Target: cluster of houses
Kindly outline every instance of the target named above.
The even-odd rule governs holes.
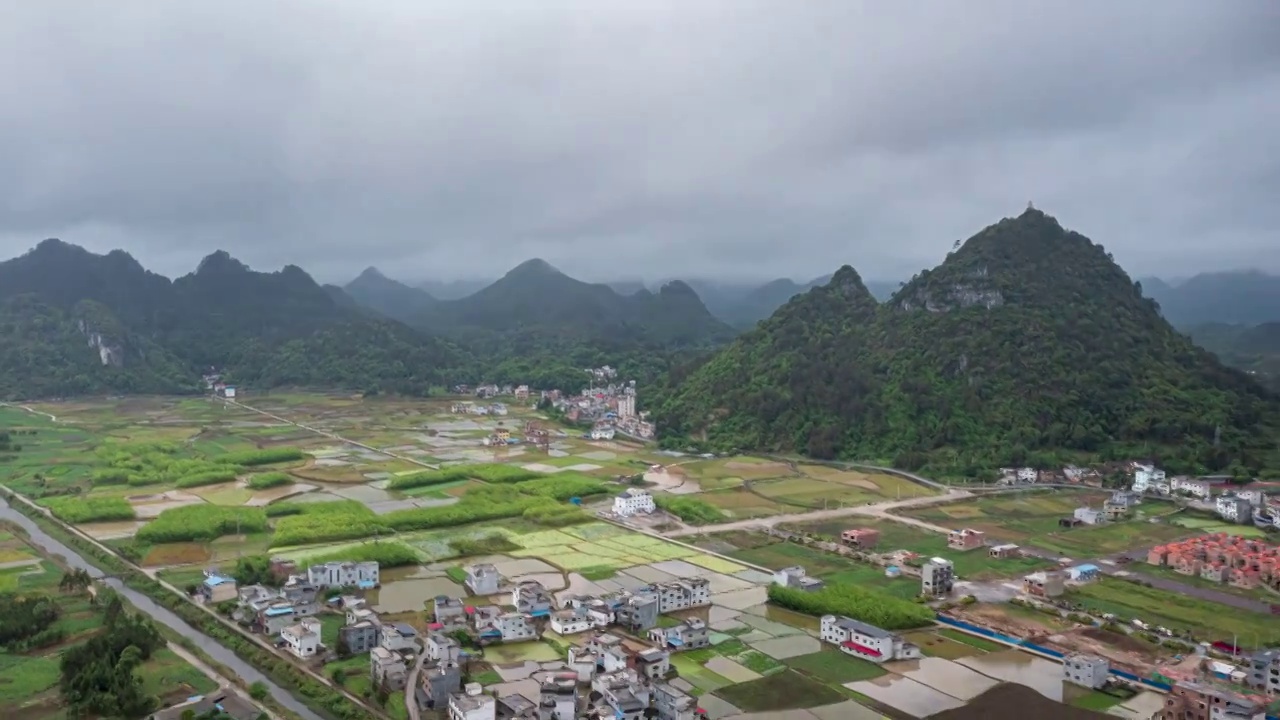
[[[1196,478],[1181,476],[1169,477],[1166,472],[1151,465],[1138,464],[1133,471],[1132,492],[1164,497],[1183,496],[1207,505],[1221,518],[1226,521],[1241,524],[1252,523],[1259,528],[1280,530],[1280,507],[1271,503],[1267,495],[1268,486],[1256,483],[1248,485],[1231,485],[1222,477]]]
[[[1220,533],[1215,533],[1152,548],[1148,553],[1147,562],[1153,565],[1168,567],[1178,573],[1247,589],[1265,586],[1280,590],[1280,548],[1258,540]]]
[[[481,400],[490,400],[502,396],[514,398],[515,402],[527,403],[531,398],[533,394],[528,385],[510,385],[484,384],[474,387],[464,384],[454,385],[453,392],[457,395],[472,395]],[[454,412],[464,412],[455,408]],[[471,414],[486,414],[477,412]]]
[[[648,418],[648,413],[637,412],[635,380],[628,383],[589,387],[577,395],[567,396],[556,393],[547,397],[571,422],[592,422],[593,427],[586,435],[590,440],[610,440],[618,433],[643,439],[652,439],[655,434],[655,426]]]
[[[1280,652],[1269,651],[1255,654],[1247,669],[1239,669],[1227,663],[1205,658],[1197,675],[1176,680],[1163,699],[1162,707],[1152,715],[1152,720],[1186,720],[1190,718],[1209,720],[1263,720],[1267,715],[1268,696],[1257,691],[1272,692],[1280,687],[1280,678],[1270,678],[1271,669],[1280,666]],[[1105,657],[1077,652],[1063,658],[1063,681],[1093,690],[1103,689],[1112,679],[1111,665]]]
[[[1103,472],[1095,468],[1084,468],[1071,465],[1056,469],[1039,469],[1028,467],[1015,467],[999,468],[998,484],[1010,486],[1017,485],[1072,483],[1091,485],[1100,485],[1103,477]]]

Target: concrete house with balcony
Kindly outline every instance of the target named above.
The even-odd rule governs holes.
[[[918,659],[924,656],[919,647],[906,641],[902,637],[891,632],[850,618],[828,615],[822,617],[820,623],[820,640],[837,646],[844,653],[873,662],[880,663],[896,660]]]
[[[385,684],[389,691],[397,691],[405,688],[408,672],[406,664],[402,656],[383,647],[375,647],[370,652],[371,678],[375,687]]]
[[[472,595],[481,596],[488,596],[497,594],[502,580],[494,565],[485,563],[472,565],[465,567],[466,576],[464,585],[470,590]]]
[[[306,660],[315,656],[321,646],[320,638],[321,626],[319,621],[313,618],[304,618],[299,622],[289,626],[280,631],[280,637],[284,642],[285,649],[297,657]]]
[[[710,646],[709,633],[706,623],[698,618],[691,618],[679,624],[666,628],[654,628],[649,631],[648,639],[660,648],[665,648],[672,651],[683,651],[704,648]]]

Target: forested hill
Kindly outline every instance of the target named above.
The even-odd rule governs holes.
[[[657,414],[672,443],[694,437],[712,446],[797,451],[820,457],[879,458],[904,467],[933,466],[970,474],[1006,464],[1056,465],[1077,456],[1156,457],[1172,469],[1219,469],[1237,463],[1256,468],[1275,453],[1280,406],[1276,398],[1175,331],[1105,250],[1036,209],[981,230],[937,267],[919,274],[878,307],[851,268],[843,268],[829,284],[794,299],[754,330],[665,390]]]
[[[0,396],[11,398],[108,392],[196,392],[201,370],[211,366],[224,369],[237,381],[261,386],[305,385],[364,390],[378,388],[419,394],[450,379],[469,360],[453,346],[353,307],[331,288],[320,287],[302,270],[291,265],[276,273],[256,273],[221,251],[204,258],[196,272],[173,281],[148,271],[122,250],[100,256],[56,240],[47,240],[23,256],[0,263]]]

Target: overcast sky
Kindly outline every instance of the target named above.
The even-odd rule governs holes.
[[[182,275],[217,247],[262,270],[298,263],[322,281],[345,281],[370,264],[400,279],[494,276],[535,255],[587,279],[739,276],[808,279],[848,262],[870,279],[897,279],[940,261],[953,243],[1032,202],[1107,247],[1134,276],[1249,267],[1280,271],[1280,1],[1145,0],[862,2],[851,0],[596,0],[302,1],[13,0],[0,6],[0,256],[13,256],[52,236],[102,252],[121,246],[157,272]]]

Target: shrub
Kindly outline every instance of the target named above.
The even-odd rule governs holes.
[[[573,505],[556,504],[548,503],[527,508],[522,514],[522,518],[541,525],[551,527],[563,527],[589,521],[593,518],[581,508]]]
[[[507,484],[518,483],[545,476],[543,474],[515,466],[503,464],[481,464],[459,468],[467,472],[467,476],[478,479],[485,482],[497,484]]]
[[[130,477],[128,470],[119,468],[108,468],[96,470],[92,473],[91,480],[91,484],[95,486],[102,485],[116,485],[129,483]]]
[[[63,497],[50,498],[41,502],[58,518],[66,522],[75,524],[104,521],[123,521],[135,519],[134,511],[127,501],[119,497]]]
[[[280,503],[274,503],[267,505],[265,509],[266,515],[270,518],[281,517],[301,514],[305,508],[304,504],[298,503],[282,502]]]
[[[816,616],[829,615],[841,615],[888,630],[903,630],[928,626],[934,623],[935,614],[930,608],[854,585],[829,586],[813,592],[775,585],[770,585],[767,592],[769,601],[781,607],[798,612]]]
[[[221,463],[250,467],[301,460],[307,456],[302,450],[295,448],[275,448],[271,449],[236,452],[217,457]]]
[[[470,477],[463,468],[455,467],[450,467],[402,476],[397,476],[391,479],[387,487],[391,489],[397,489],[401,490],[447,483],[465,479]]]
[[[678,517],[685,522],[696,525],[709,524],[726,521],[728,517],[718,508],[703,500],[689,496],[680,496],[665,494],[655,494],[654,499],[656,506]]]
[[[276,521],[273,542],[277,547],[366,538],[380,534],[390,534],[391,528],[368,507],[356,501],[348,500],[331,502],[302,504],[300,513],[285,516]]]
[[[388,541],[382,542],[374,541],[326,554],[307,558],[307,564],[320,564],[332,561],[344,561],[361,562],[370,561],[377,562],[381,569],[419,564],[420,558],[413,549],[398,541]]]
[[[178,478],[175,482],[175,486],[179,488],[190,488],[234,481],[237,476],[238,467],[225,467],[220,469],[195,473]]]
[[[502,553],[518,549],[521,547],[504,535],[498,534],[492,534],[478,538],[461,538],[450,540],[449,545],[455,557],[461,557]]]
[[[381,518],[385,524],[399,531],[419,530],[457,526],[478,522],[517,517],[530,507],[548,502],[544,499],[507,492],[505,500],[486,494],[473,497],[485,499],[474,499],[470,492],[462,501],[453,505],[392,511]]]
[[[522,494],[552,498],[558,500],[568,500],[574,497],[580,497],[603,493],[608,491],[606,484],[600,480],[583,475],[566,473],[520,483],[515,489]]]
[[[251,475],[247,482],[248,489],[260,490],[293,483],[292,477],[286,473],[280,472],[270,472]]]
[[[227,534],[261,532],[267,529],[266,513],[260,508],[240,507],[226,507],[201,504],[168,509],[161,512],[157,518],[141,528],[135,537],[139,542],[160,543],[212,540]]]

